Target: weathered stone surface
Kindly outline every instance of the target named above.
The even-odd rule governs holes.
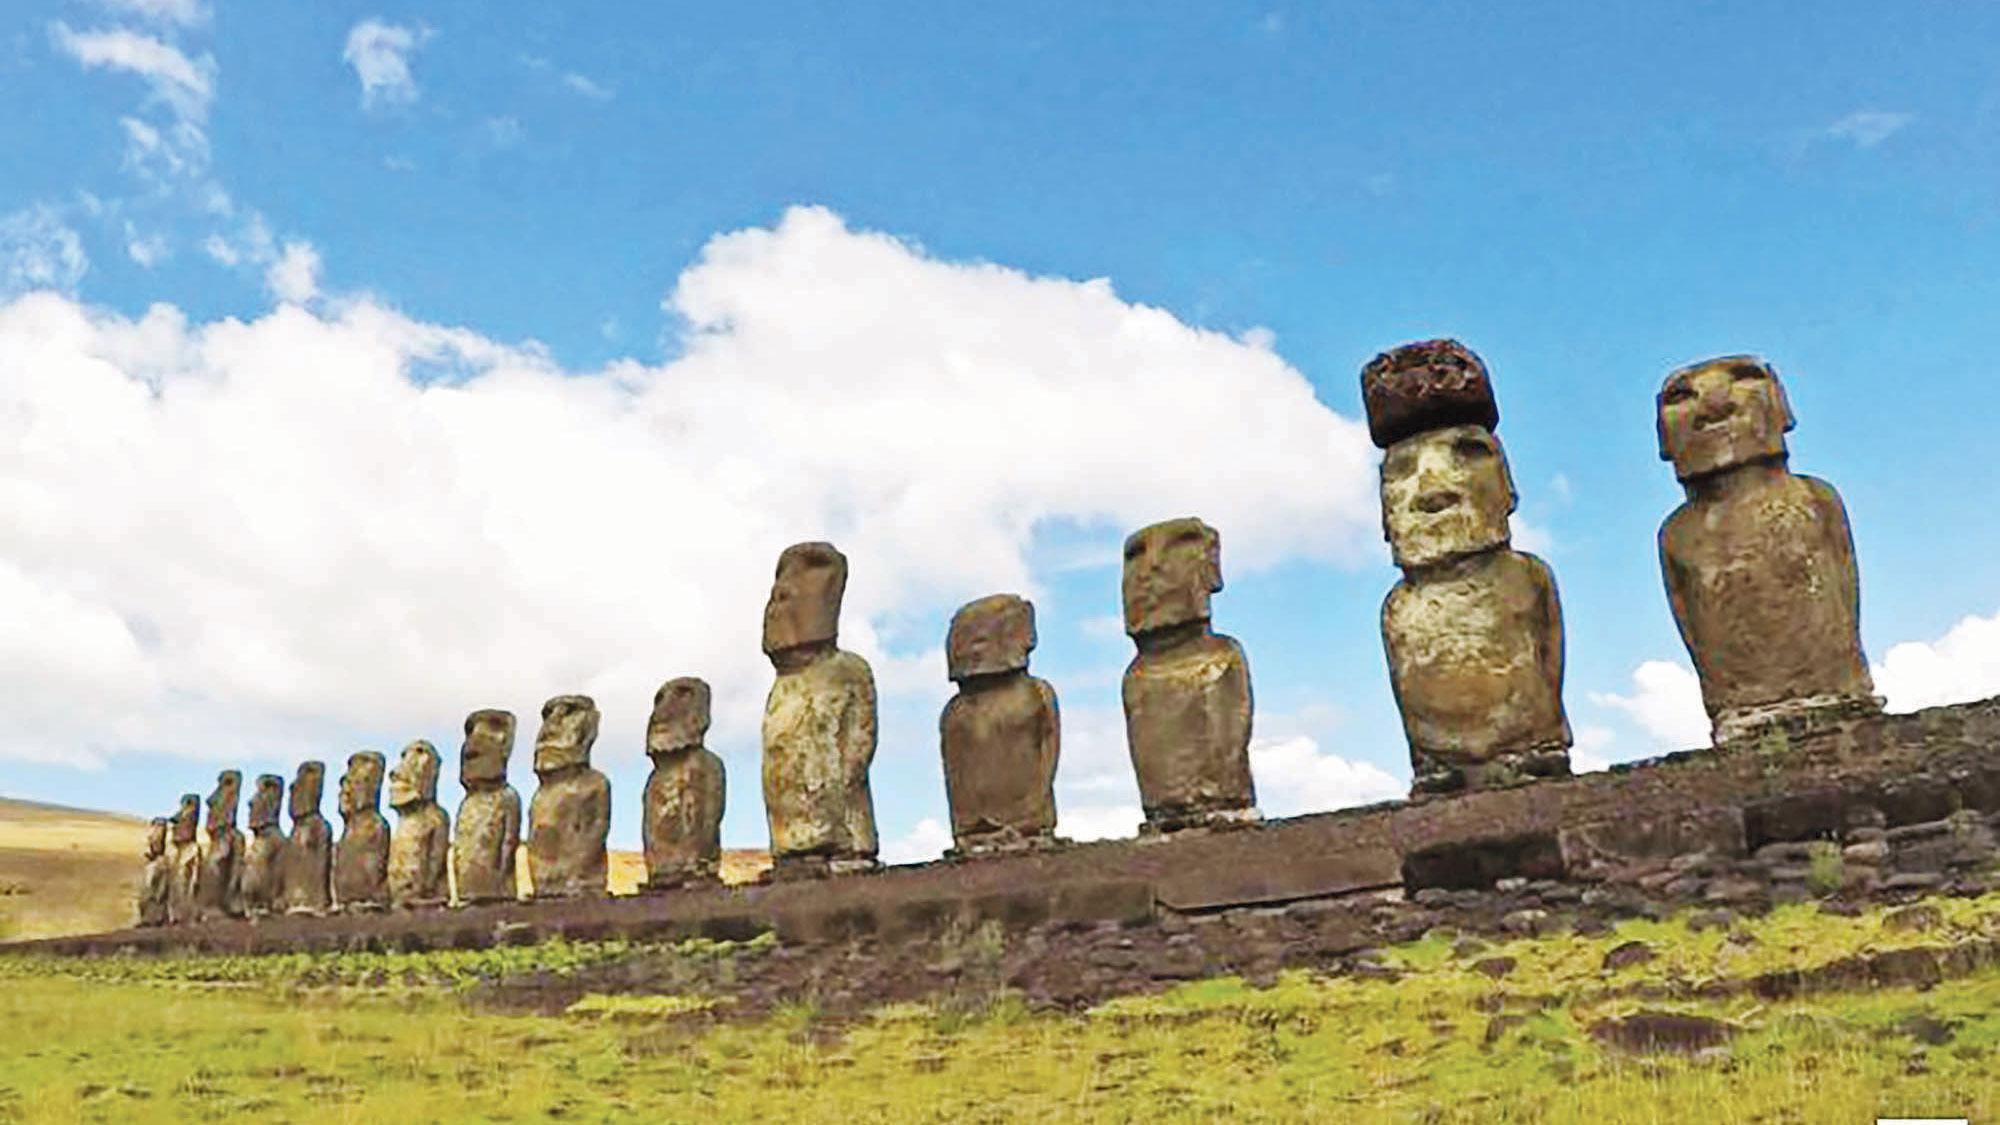
[[[1489,431],[1497,429],[1498,413],[1485,366],[1478,356],[1455,340],[1439,339],[1404,345],[1375,357],[1362,370],[1363,396],[1372,437],[1377,446],[1386,449],[1408,437],[1426,430],[1462,425],[1480,426]]]
[[[1696,667],[1717,742],[1735,740],[1793,716],[1812,712],[1867,713],[1880,708],[1859,642],[1858,577],[1848,519],[1837,492],[1823,481],[1789,472],[1784,434],[1794,421],[1775,371],[1752,356],[1729,356],[1697,363],[1670,373],[1657,399],[1661,459],[1672,461],[1688,497],[1660,528],[1659,550],[1664,579],[1677,624]]]
[[[343,910],[376,910],[388,905],[387,879],[391,830],[380,810],[380,798],[386,763],[383,754],[368,751],[351,754],[339,785],[339,810],[343,819],[343,831],[335,849],[333,865],[333,890],[336,903]]]
[[[1211,631],[1210,597],[1222,589],[1219,534],[1197,518],[1161,522],[1133,533],[1125,542],[1122,596],[1126,629],[1138,651],[1124,674],[1122,693],[1128,740],[1146,819],[1145,830],[1152,833],[1256,820],[1255,797],[1248,756],[1252,716],[1251,680],[1243,649],[1234,639]]]
[[[287,913],[323,913],[331,907],[332,831],[321,810],[325,764],[309,760],[300,765],[290,789],[290,810],[292,830],[284,849],[284,902]]]
[[[1056,821],[1053,785],[1060,749],[1060,719],[1055,692],[1048,683],[1027,673],[1029,654],[1037,643],[1033,605],[1015,595],[996,595],[968,603],[953,616],[946,641],[948,674],[960,686],[940,717],[941,751],[955,847],[959,853],[972,854],[1028,846],[1052,840]]]
[[[418,740],[406,745],[391,776],[389,802],[398,815],[390,840],[387,875],[389,901],[400,909],[443,905],[449,901],[449,863],[450,837],[449,818],[436,799],[442,757],[428,741]]]
[[[460,778],[465,794],[458,811],[452,855],[457,899],[461,904],[511,900],[517,897],[515,862],[521,836],[522,807],[518,794],[507,782],[507,770],[515,742],[516,720],[511,712],[490,709],[473,712],[466,720],[460,762]]]
[[[1410,748],[1416,792],[1500,787],[1535,777],[1567,775],[1570,733],[1561,698],[1565,637],[1553,574],[1539,558],[1510,549],[1510,518],[1517,495],[1503,448],[1491,429],[1497,419],[1483,365],[1467,349],[1448,341],[1433,341],[1379,355],[1362,374],[1372,427],[1397,436],[1387,442],[1380,483],[1385,536],[1403,577],[1383,603],[1382,631],[1392,682]]]
[[[647,868],[646,890],[657,891],[718,880],[721,849],[719,832],[726,804],[726,773],[721,759],[704,747],[711,716],[711,690],[705,681],[690,676],[667,681],[656,693],[647,729],[646,750],[654,765],[645,789],[642,840]]]
[[[787,548],[781,556],[764,619],[763,649],[778,673],[768,698],[762,726],[762,781],[775,875],[783,877],[788,867],[805,871],[863,869],[874,865],[878,842],[868,775],[877,745],[876,693],[871,669],[861,657],[837,649],[837,622],[847,574],[847,559],[828,543],[803,543]]]
[[[1666,1052],[1690,1054],[1724,1045],[1734,1036],[1736,1029],[1729,1024],[1705,1016],[1659,1011],[1642,1011],[1629,1016],[1599,1021],[1588,1028],[1591,1036],[1604,1044],[1637,1053],[1655,1053]]]
[[[594,701],[585,695],[561,695],[545,703],[536,745],[535,768],[540,783],[531,802],[528,844],[529,875],[535,898],[569,898],[601,896],[609,892],[607,839],[612,808],[609,780],[590,766],[590,754],[599,730],[600,715]]]
[[[236,826],[240,798],[241,774],[235,770],[224,770],[218,776],[218,782],[207,801],[207,843],[203,855],[203,864],[197,913],[203,919],[241,916],[242,912],[241,891],[241,863],[245,847],[243,835]]]
[[[249,802],[248,815],[249,837],[243,858],[240,891],[245,913],[255,918],[284,908],[284,853],[286,841],[281,822],[285,780],[279,775],[265,774],[259,776]]]
[[[154,927],[164,925],[169,921],[169,905],[173,871],[168,852],[169,830],[172,822],[169,818],[157,817],[150,820],[145,855],[145,865],[136,905],[138,927]]]
[[[200,798],[194,794],[184,794],[170,823],[169,855],[171,870],[168,899],[168,920],[174,924],[198,920],[202,866],[202,856],[198,840],[201,804]]]

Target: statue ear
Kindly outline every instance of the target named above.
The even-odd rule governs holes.
[[[1656,431],[1659,459],[1663,461],[1671,461],[1673,456],[1669,446],[1669,437],[1664,413],[1665,393],[1664,388],[1656,397]]]
[[[1495,440],[1498,453],[1498,466],[1506,488],[1508,500],[1507,505],[1507,511],[1510,515],[1518,509],[1518,493],[1511,473],[1511,469],[1503,448],[1499,447],[1497,436]]]
[[[1785,390],[1774,371],[1768,368],[1773,395],[1781,418],[1781,432],[1791,432],[1795,427],[1795,419]]]

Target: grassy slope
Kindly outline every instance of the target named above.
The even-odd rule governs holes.
[[[299,988],[299,979],[400,980],[406,971],[480,975],[573,965],[622,950],[561,945],[465,954],[89,963],[0,960],[0,1119],[258,1116],[268,1120],[485,1119],[830,1120],[1175,1120],[1866,1121],[1878,1116],[1962,1116],[1992,1121],[2000,1106],[2000,970],[1992,967],[1928,990],[1872,989],[1765,1004],[1750,998],[1648,1005],[1715,1017],[1738,1030],[1731,1045],[1706,1057],[1628,1055],[1597,1045],[1587,1028],[1638,1009],[1631,985],[1739,977],[1777,965],[1810,966],[1852,953],[2000,933],[2000,896],[1938,903],[1941,917],[1923,931],[1884,927],[1880,913],[1847,920],[1792,906],[1741,924],[1748,943],[1673,923],[1636,922],[1605,938],[1551,937],[1458,954],[1444,937],[1390,950],[1387,960],[1417,971],[1397,982],[1289,974],[1271,989],[1214,979],[1072,1015],[1028,1013],[1003,994],[933,1006],[898,1005],[841,1027],[825,1027],[804,1004],[763,1021],[709,1023],[706,997],[591,997],[563,1016],[492,1015],[436,987]],[[1660,950],[1654,962],[1607,972],[1604,952],[1634,937]],[[1515,958],[1514,971],[1496,982],[1470,966],[1492,955]],[[758,957],[755,946],[721,955]]]
[[[146,822],[136,818],[0,799],[0,934],[29,937],[112,929],[127,925],[131,921],[133,895],[142,872]]]

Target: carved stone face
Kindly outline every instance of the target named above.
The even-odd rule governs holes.
[[[668,681],[657,691],[648,724],[646,750],[649,755],[661,755],[684,749],[702,746],[711,722],[711,689],[705,681],[691,676]]]
[[[948,677],[956,683],[975,676],[1003,673],[1028,668],[1030,654],[1037,642],[1033,605],[1017,595],[1001,594],[979,599],[960,608],[952,618],[947,639]]]
[[[158,817],[151,819],[149,824],[145,858],[151,859],[159,857],[165,854],[169,834],[170,818]]]
[[[782,553],[764,616],[763,651],[768,655],[803,645],[837,640],[838,622],[847,575],[847,559],[829,543],[813,542],[793,545]]]
[[[1779,378],[1771,367],[1753,356],[1729,356],[1697,363],[1670,373],[1657,397],[1660,458],[1673,462],[1678,480],[1687,481],[1750,462],[1782,457],[1787,453],[1784,435],[1795,423]]]
[[[598,733],[599,713],[592,699],[581,695],[564,695],[551,698],[542,708],[542,723],[537,736],[534,767],[537,773],[545,773],[589,764],[590,752]]]
[[[240,799],[241,773],[235,770],[224,770],[218,776],[218,782],[207,801],[207,822],[211,833],[224,832],[235,827]]]
[[[1398,567],[1421,567],[1506,545],[1511,537],[1508,518],[1516,503],[1505,454],[1497,438],[1482,426],[1464,425],[1423,433],[1397,443],[1388,450],[1381,467],[1381,494],[1385,534]]]
[[[378,810],[385,765],[385,757],[378,752],[357,752],[348,759],[347,768],[339,783],[340,811],[344,818]]]
[[[248,806],[248,827],[253,831],[278,825],[284,794],[284,780],[280,775],[266,774],[259,776]]]
[[[1130,534],[1124,545],[1122,596],[1126,633],[1135,637],[1160,629],[1211,618],[1210,595],[1222,589],[1218,533],[1199,519],[1190,517],[1157,523]]]
[[[302,818],[318,815],[320,811],[325,767],[320,761],[307,761],[300,765],[290,789],[290,813],[295,822]]]
[[[465,737],[461,749],[461,784],[467,789],[504,784],[515,740],[516,720],[511,712],[490,709],[471,712],[464,724]]]
[[[436,800],[436,790],[441,769],[441,756],[428,741],[418,740],[406,745],[390,778],[390,805],[400,810]]]
[[[172,820],[171,834],[172,840],[176,845],[192,844],[196,838],[199,822],[201,806],[201,799],[196,794],[185,794],[180,798],[178,810]]]

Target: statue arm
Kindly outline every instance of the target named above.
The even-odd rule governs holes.
[[[1543,560],[1529,554],[1528,559],[1533,567],[1540,619],[1543,626],[1540,656],[1542,674],[1551,691],[1562,726],[1561,734],[1564,745],[1570,745],[1572,738],[1566,712],[1562,704],[1562,691],[1565,671],[1566,639],[1559,594],[1552,571]]]
[[[1688,594],[1690,587],[1689,575],[1685,566],[1679,560],[1674,544],[1676,525],[1686,508],[1673,513],[1662,526],[1657,537],[1658,551],[1663,579],[1672,615],[1683,644],[1698,669],[1701,665],[1700,653],[1693,631]]]
[[[1814,502],[1824,522],[1826,544],[1838,561],[1841,580],[1839,594],[1852,620],[1859,622],[1859,590],[1858,567],[1849,517],[1839,493],[1832,486],[1817,478],[1803,477],[1811,491]]]
[[[1040,764],[1047,778],[1052,779],[1058,765],[1060,756],[1061,724],[1058,698],[1053,688],[1047,681],[1037,678],[1033,681],[1039,696],[1045,704],[1044,721],[1045,730],[1040,749]]]
[[[500,855],[495,858],[503,864],[509,864],[521,845],[522,810],[518,794],[510,792],[504,806],[503,827],[499,842],[501,846]]]

